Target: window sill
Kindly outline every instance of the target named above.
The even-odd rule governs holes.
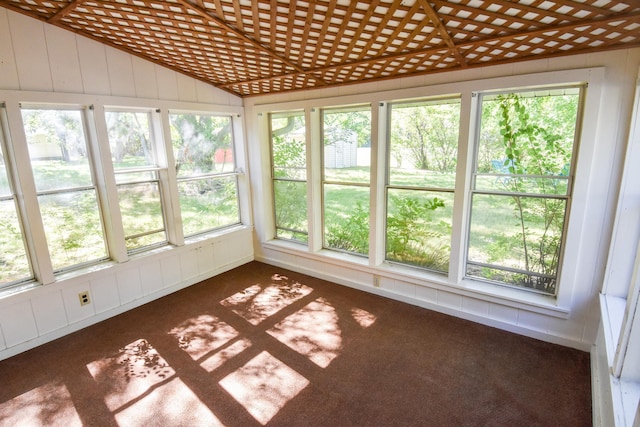
[[[609,370],[609,375],[611,398],[615,422],[615,426],[628,426],[635,425],[634,422],[638,409],[638,403],[640,399],[640,383],[615,377],[611,372],[610,368],[613,364],[618,342],[624,319],[624,314],[626,310],[626,299],[600,294],[600,307],[601,319],[604,335],[606,357]]]
[[[43,286],[40,282],[33,280],[28,281],[8,286],[6,288],[0,289],[0,300],[12,296],[31,290],[38,287]]]
[[[624,319],[624,314],[626,310],[626,299],[602,294],[600,294],[600,308],[605,340],[607,357],[609,366],[613,366],[613,358],[615,354],[619,337]]]
[[[448,280],[447,276],[428,271],[397,264],[386,263],[376,266],[371,266],[368,258],[330,250],[322,250],[315,253],[309,251],[308,245],[276,239],[262,243],[264,247],[276,251],[321,262],[330,262],[345,267],[418,286],[430,288],[507,306],[531,311],[558,318],[569,319],[570,310],[559,305],[557,299],[551,296],[489,283],[466,279],[456,284]]]
[[[236,224],[230,226],[217,229],[204,233],[191,236],[185,238],[185,245],[189,245],[198,243],[206,241],[211,239],[224,237],[227,235],[232,234],[236,232],[250,228],[249,226],[242,224]]]

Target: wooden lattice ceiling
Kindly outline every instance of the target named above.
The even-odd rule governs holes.
[[[353,83],[561,55],[640,46],[640,1],[577,0],[569,1],[543,0],[457,0],[453,1],[427,0],[289,0],[0,0],[0,5],[102,42],[209,83],[240,96],[248,96]]]

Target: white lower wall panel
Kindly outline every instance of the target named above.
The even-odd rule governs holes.
[[[199,273],[198,268],[198,250],[199,249],[195,248],[181,254],[180,258],[180,262],[182,274],[182,280],[189,280],[197,277]]]
[[[160,261],[156,260],[145,263],[140,266],[140,275],[142,279],[141,281],[143,294],[147,295],[159,292],[163,289],[163,279],[161,265]]]
[[[489,317],[489,309],[490,305],[487,301],[483,301],[471,298],[464,297],[462,301],[462,310],[471,314],[484,317]]]
[[[460,311],[462,308],[462,296],[453,293],[442,291],[438,291],[438,297],[437,301],[438,305]]]
[[[116,273],[116,278],[120,300],[120,304],[126,304],[135,300],[142,298],[143,294],[139,268],[135,267],[127,270],[121,271]]]
[[[181,262],[180,257],[166,257],[161,260],[161,270],[164,284],[164,288],[172,287],[178,285],[182,281]]]
[[[24,300],[14,304],[4,307],[0,311],[0,325],[4,338],[7,347],[11,347],[26,341],[36,338],[38,335],[37,327],[34,315],[32,311],[30,300]]]
[[[93,302],[96,313],[102,313],[120,306],[120,301],[118,289],[116,282],[116,278],[115,274],[105,274],[91,280],[91,290],[90,290]]]
[[[586,351],[590,351],[591,343],[583,342],[584,329],[581,324],[561,314],[547,314],[548,309],[534,306],[529,309],[523,306],[522,302],[514,302],[512,307],[509,301],[499,303],[495,302],[495,298],[480,294],[476,297],[469,292],[454,289],[448,290],[445,285],[432,284],[428,281],[408,281],[393,277],[393,273],[363,265],[334,259],[330,256],[303,253],[298,250],[285,248],[281,249],[270,246],[262,246],[256,259],[260,261],[375,294],[512,332],[542,340]],[[379,277],[379,287],[374,286],[374,277]]]
[[[31,299],[31,303],[39,335],[44,335],[67,325],[68,321],[66,316],[65,305],[60,291],[56,291],[43,294],[37,297]]]
[[[0,360],[4,359],[126,311],[246,263],[254,260],[251,227],[238,227],[209,238],[180,247],[163,249],[151,254],[139,255],[122,264],[111,264],[83,273],[68,274],[52,284],[36,287],[0,298]],[[78,292],[90,291],[90,303],[81,307]]]
[[[415,295],[417,300],[424,301],[427,303],[437,304],[437,300],[438,292],[436,289],[425,287],[417,287]]]

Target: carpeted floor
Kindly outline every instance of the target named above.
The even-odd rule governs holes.
[[[591,426],[591,408],[589,354],[530,339],[358,291],[260,263],[254,262],[0,363],[0,425],[5,426],[178,426]]]

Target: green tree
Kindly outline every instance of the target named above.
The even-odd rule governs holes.
[[[434,210],[445,207],[444,200],[437,197],[424,201],[411,197],[402,197],[392,196],[390,205],[394,207],[393,211],[388,214],[386,231],[387,235],[386,247],[387,259],[403,262],[431,269],[447,272],[449,260],[449,248],[441,244],[442,233],[434,228],[432,223]]]
[[[275,213],[276,228],[279,237],[288,236],[296,240],[307,242],[307,197],[306,174],[306,145],[304,139],[305,123],[303,114],[293,114],[285,116],[271,118],[271,140]]]
[[[411,105],[393,110],[393,120],[392,145],[395,149],[392,155],[400,159],[402,155],[398,150],[407,149],[411,152],[414,167],[418,169],[438,171],[444,173],[451,173],[456,171],[459,121],[459,103],[450,104],[429,104]]]
[[[515,94],[498,96],[499,125],[504,158],[503,165],[512,177],[500,180],[505,190],[510,193],[515,216],[518,222],[520,231],[515,237],[519,240],[523,253],[524,271],[534,273],[521,276],[523,286],[551,292],[555,289],[555,282],[560,254],[566,204],[562,199],[524,196],[516,193],[531,193],[544,195],[560,193],[559,180],[552,177],[567,174],[572,152],[577,104],[576,97],[554,97],[524,98]]]
[[[191,169],[184,172],[191,175],[204,172],[215,172],[217,167],[219,172],[225,169],[227,161],[233,162],[233,159],[228,158],[227,153],[232,144],[231,121],[229,117],[219,117],[188,114],[170,115],[172,127],[172,139],[175,153],[176,169],[178,173],[184,169]],[[220,149],[225,151],[220,157],[223,161],[218,164],[215,162],[216,154]]]

